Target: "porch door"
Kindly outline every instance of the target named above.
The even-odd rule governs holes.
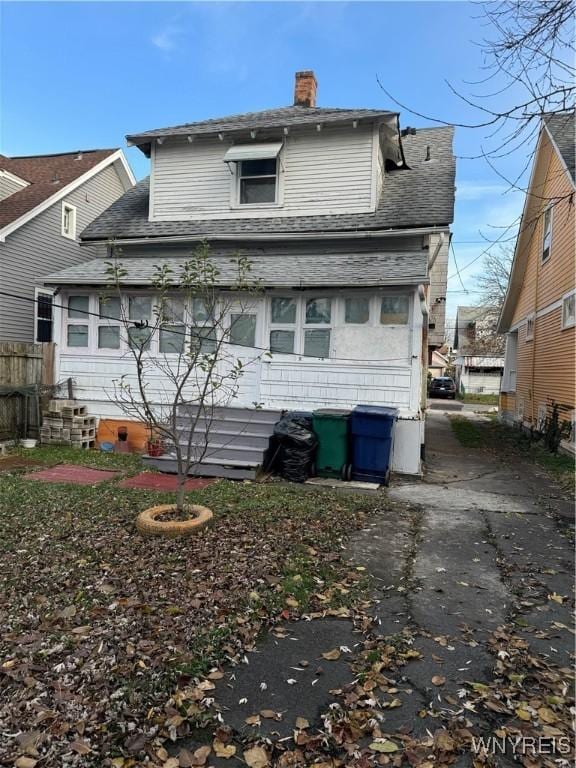
[[[251,297],[245,300],[232,302],[228,313],[227,322],[230,343],[227,347],[227,353],[231,361],[239,359],[243,365],[243,372],[238,382],[238,393],[235,400],[229,403],[231,406],[250,407],[260,400],[261,361],[263,342],[264,300],[260,297]]]

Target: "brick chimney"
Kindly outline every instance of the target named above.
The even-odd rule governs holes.
[[[296,72],[295,77],[294,106],[312,107],[316,107],[317,81],[314,72],[310,70]]]

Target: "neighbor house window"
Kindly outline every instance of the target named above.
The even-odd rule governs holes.
[[[552,228],[552,207],[550,206],[544,211],[543,220],[543,229],[542,252],[542,263],[549,259],[551,250]]]
[[[380,322],[383,325],[404,325],[408,324],[409,318],[409,310],[410,300],[408,295],[399,295],[397,296],[384,296],[381,301]]]
[[[64,202],[62,205],[62,210],[61,231],[62,235],[70,239],[75,239],[76,235],[76,207],[70,204]]]
[[[535,316],[533,312],[532,314],[528,315],[526,321],[526,329],[525,340],[528,341],[532,340],[534,338],[534,334]]]
[[[97,334],[97,343],[98,349],[105,349],[116,350],[120,349],[120,322],[122,317],[121,308],[121,302],[119,296],[111,297],[107,297],[101,296],[99,300],[98,329]]]
[[[240,161],[238,165],[239,205],[256,205],[276,202],[277,194],[277,168],[278,164],[276,157],[267,159],[249,160]]]
[[[370,315],[370,300],[366,297],[358,297],[354,298],[345,298],[345,324],[364,324],[368,323]]]
[[[35,341],[39,343],[47,342],[51,342],[53,338],[53,297],[52,293],[36,290],[36,299],[35,312],[36,320],[35,324],[36,332],[36,336]]]
[[[574,327],[576,323],[576,293],[572,292],[571,294],[568,294],[563,297],[562,306],[562,328],[564,329]]]

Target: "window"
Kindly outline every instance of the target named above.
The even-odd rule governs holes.
[[[185,314],[184,302],[182,298],[176,297],[167,297],[162,307],[158,308],[160,322],[159,339],[159,352],[165,354],[180,354],[184,352],[186,330],[184,318]]]
[[[193,354],[199,353],[208,355],[212,354],[216,351],[217,343],[216,329],[213,324],[213,314],[212,310],[202,298],[193,298],[192,305],[191,348]]]
[[[272,353],[289,354],[295,353],[318,358],[329,357],[331,336],[332,299],[325,297],[317,297],[306,299],[301,299],[278,297],[273,297],[271,304],[271,327],[269,341]]]
[[[128,328],[128,342],[131,349],[140,349],[145,352],[150,349],[152,332],[151,328],[146,325],[150,320],[152,309],[152,299],[148,296],[128,296],[128,319],[136,325]]]
[[[576,293],[573,292],[564,296],[562,302],[562,328],[564,329],[574,327],[576,323]]]
[[[75,206],[64,202],[62,205],[61,232],[62,235],[70,239],[75,239],[76,235],[76,210]]]
[[[370,311],[370,305],[369,298],[365,297],[360,297],[356,298],[345,298],[345,323],[350,324],[364,324],[369,321]]]
[[[400,295],[396,296],[386,296],[381,299],[380,323],[384,325],[407,325],[409,318],[409,296],[405,295]]]
[[[246,347],[254,347],[256,334],[256,314],[249,314],[240,313],[236,314],[231,314],[230,337],[230,343],[233,344]]]
[[[298,306],[296,298],[280,297],[273,297],[271,301],[271,323],[272,327],[270,333],[270,349],[272,353],[290,354],[296,351],[295,347],[296,343],[296,327]]]
[[[68,347],[88,347],[89,341],[89,321],[90,317],[89,310],[90,304],[88,295],[70,295],[68,298],[66,318],[67,322],[66,334],[67,344]]]
[[[111,297],[100,296],[99,299],[97,342],[98,349],[112,350],[116,350],[120,349],[120,321],[122,316],[121,307],[121,302],[119,296]]]
[[[253,160],[246,160],[238,162],[238,179],[239,189],[238,200],[240,205],[254,205],[275,203],[277,196],[277,158],[272,158]]]
[[[36,290],[36,299],[35,312],[36,320],[35,324],[36,332],[36,336],[35,341],[39,343],[47,342],[51,342],[53,337],[53,295],[50,293]]]
[[[552,207],[550,206],[544,211],[543,220],[543,229],[542,252],[542,262],[547,261],[550,257],[552,233]]]
[[[87,320],[89,316],[89,296],[70,296],[68,302],[68,319],[82,319]]]
[[[528,341],[533,340],[534,335],[535,316],[533,312],[532,314],[528,315],[526,319],[526,329],[525,340]]]

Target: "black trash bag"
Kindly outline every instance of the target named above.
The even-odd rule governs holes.
[[[318,443],[318,439],[312,428],[312,414],[304,412],[289,412],[274,426],[274,434],[279,446],[277,464],[281,476],[292,482],[304,483],[310,476]]]

